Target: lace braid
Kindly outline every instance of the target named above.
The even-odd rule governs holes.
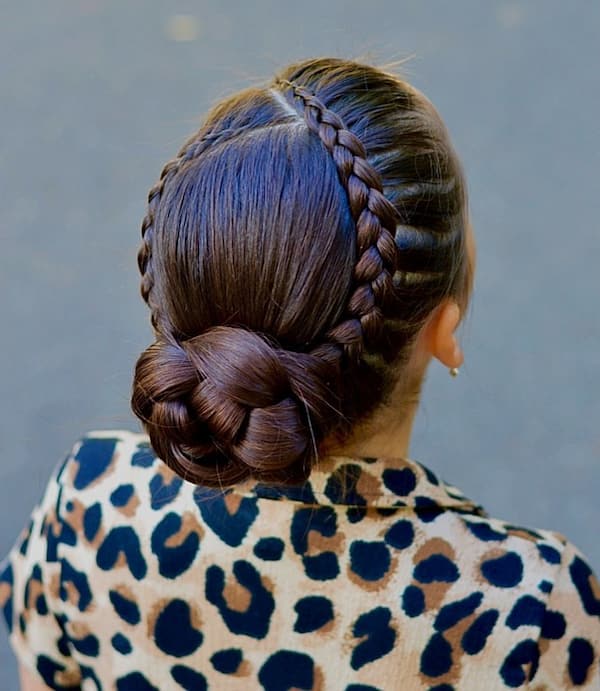
[[[356,225],[357,239],[357,257],[354,273],[355,286],[347,304],[347,318],[326,333],[326,338],[340,344],[352,361],[356,362],[364,351],[375,345],[382,334],[385,308],[393,294],[393,277],[398,267],[398,252],[394,237],[399,218],[395,207],[384,195],[380,176],[367,160],[365,147],[356,135],[347,128],[341,118],[334,112],[326,107],[320,99],[308,89],[291,81],[280,79],[277,83],[290,87],[294,96],[302,100],[305,120],[310,130],[317,134],[330,152],[336,165],[340,179],[347,191],[351,212]]]
[[[152,255],[152,243],[153,229],[158,208],[165,185],[177,174],[184,162],[194,157],[202,141],[195,141],[186,143],[178,153],[176,157],[167,162],[162,169],[159,179],[149,190],[147,200],[147,210],[142,222],[141,229],[142,242],[137,255],[138,266],[141,276],[140,293],[150,309],[150,318],[152,325],[156,331],[160,331],[160,317],[156,305],[152,304],[151,293],[154,283],[151,261]]]

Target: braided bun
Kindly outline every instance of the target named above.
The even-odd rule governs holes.
[[[143,422],[153,448],[161,458],[168,458],[179,475],[206,485],[232,484],[251,476],[270,482],[297,482],[307,477],[314,454],[314,437],[321,438],[323,430],[331,425],[333,408],[331,402],[339,376],[339,359],[334,351],[325,346],[315,353],[303,353],[281,350],[266,337],[242,328],[218,325],[187,341],[157,340],[141,355],[136,366],[132,405],[134,411]]]
[[[323,441],[342,441],[385,400],[398,382],[398,371],[409,359],[410,347],[429,314],[446,297],[464,298],[469,281],[465,256],[466,194],[461,170],[441,120],[428,100],[396,76],[364,64],[332,58],[319,58],[289,65],[263,87],[250,87],[218,103],[198,130],[163,169],[159,180],[150,190],[138,258],[142,278],[141,293],[148,306],[156,340],[140,357],[135,370],[131,407],[146,429],[155,452],[184,479],[210,486],[229,486],[248,478],[295,485],[307,477]]]

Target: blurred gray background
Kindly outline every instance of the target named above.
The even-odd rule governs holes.
[[[270,73],[289,60],[321,54],[389,61],[413,56],[402,70],[434,101],[447,123],[467,173],[479,252],[475,299],[463,336],[467,362],[456,381],[437,365],[431,369],[411,453],[504,520],[563,532],[587,554],[594,569],[600,572],[600,336],[599,299],[600,235],[598,224],[600,149],[600,4],[589,1],[531,0],[526,2],[413,0],[254,2],[127,0],[60,0],[0,3],[0,126],[0,381],[2,387],[0,425],[0,557],[7,552],[40,496],[51,470],[84,431],[101,428],[139,428],[127,408],[133,362],[151,339],[146,310],[138,293],[136,254],[146,194],[162,168],[213,101]],[[0,623],[0,689],[17,689],[15,667]]]

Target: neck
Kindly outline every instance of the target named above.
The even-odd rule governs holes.
[[[429,354],[422,355],[415,349],[402,375],[397,376],[396,382],[388,401],[363,422],[358,424],[349,437],[342,442],[338,440],[325,440],[320,449],[323,456],[338,456],[382,458],[380,457],[408,459],[413,426],[428,365],[431,359]]]
[[[413,425],[418,405],[414,403],[409,406],[383,408],[363,425],[359,425],[350,438],[343,443],[325,442],[320,449],[324,456],[373,457],[408,458]]]

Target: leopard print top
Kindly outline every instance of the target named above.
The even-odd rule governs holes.
[[[183,482],[153,455],[146,436],[120,430],[86,434],[57,469],[29,523],[0,568],[0,601],[17,658],[52,689],[83,689],[129,691],[295,689],[359,691],[428,689],[432,691],[493,691],[497,689],[600,689],[600,587],[586,560],[571,543],[557,533],[523,528],[495,519],[420,464],[410,460],[336,457],[314,470],[306,485],[287,489],[252,483],[221,492]]]

